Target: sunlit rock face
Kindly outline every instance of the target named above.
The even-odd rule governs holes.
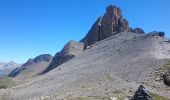
[[[99,17],[88,33],[84,39],[81,41],[84,42],[85,46],[85,47],[92,44],[96,42],[104,39],[121,32],[125,31],[129,29],[128,26],[128,21],[125,21],[127,20],[123,18],[122,13],[120,9],[121,8],[119,8],[115,6],[111,5],[106,8],[106,11],[103,17]]]

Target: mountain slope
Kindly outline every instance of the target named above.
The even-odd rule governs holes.
[[[42,54],[44,55],[40,55],[33,59],[30,59],[24,64],[22,66],[15,69],[7,76],[14,77],[17,79],[20,79],[21,80],[30,78],[39,74],[46,69],[51,62],[53,58],[51,55],[47,54]]]
[[[13,89],[9,90],[11,94],[8,95],[7,99],[21,100],[25,100],[31,98],[39,98],[42,96],[46,96],[50,98],[64,99],[78,97],[90,97],[101,96],[99,97],[122,95],[127,96],[133,93],[128,91],[135,91],[139,84],[144,84],[150,92],[156,93],[160,95],[166,96],[170,98],[169,95],[170,91],[167,88],[162,81],[156,81],[154,72],[164,64],[166,59],[170,58],[170,43],[168,43],[166,38],[161,36],[146,34],[129,33],[123,32],[125,33],[120,33],[113,36],[95,44],[91,49],[87,49],[77,56],[73,58],[67,62],[59,66],[55,69],[41,76],[35,78],[31,80],[24,84],[20,85]],[[116,90],[121,93],[115,93]]]
[[[61,51],[61,52],[56,53],[56,54],[49,66],[48,65],[47,69],[45,69],[42,73],[42,74],[46,73],[51,70],[68,61],[82,52],[84,47],[83,43],[77,42],[73,40],[72,40],[68,42]]]
[[[65,46],[63,50],[53,58],[52,70],[47,73],[41,75],[30,79],[26,82],[15,87],[6,90],[3,98],[10,100],[32,100],[47,99],[51,100],[62,99],[100,99],[107,99],[110,97],[117,97],[121,98],[126,97],[133,94],[136,90],[139,85],[142,84],[152,93],[167,97],[170,99],[170,88],[165,85],[162,79],[161,75],[158,75],[160,69],[164,69],[163,67],[167,60],[170,59],[170,40],[164,37],[164,32],[152,32],[145,35],[143,30],[139,28],[133,29],[129,27],[127,21],[122,17],[121,10],[117,7],[113,6],[109,6],[106,10],[106,12],[103,17],[99,18],[98,20],[92,27],[84,39],[80,41],[84,43],[84,51],[82,51],[83,46],[77,49],[71,49],[73,46]],[[71,53],[69,53],[70,49],[79,51],[73,58]],[[65,55],[69,54],[69,60],[65,59]],[[64,61],[64,62],[57,64],[60,60]],[[57,56],[61,54],[63,56]],[[66,50],[63,54],[62,52]]]

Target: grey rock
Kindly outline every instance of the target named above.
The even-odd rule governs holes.
[[[164,32],[160,32],[154,31],[149,33],[146,35],[153,36],[159,36],[164,37],[165,35],[165,33]]]
[[[135,33],[139,33],[144,34],[145,33],[143,29],[139,28],[133,28],[135,29],[129,28],[129,31]]]
[[[134,96],[133,95],[132,99],[129,100],[153,100],[149,92],[149,91],[146,90],[143,86],[144,85],[140,85]]]

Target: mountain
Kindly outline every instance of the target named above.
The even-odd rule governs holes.
[[[27,79],[37,75],[41,73],[42,73],[42,71],[46,69],[51,62],[53,58],[51,55],[47,54],[42,54],[44,55],[40,55],[34,58],[35,59],[30,59],[25,63],[21,66],[16,68],[17,69],[14,69],[11,73],[10,72],[8,76],[13,77],[15,77],[17,79],[23,80],[21,79]]]
[[[72,40],[68,42],[61,51],[61,52],[56,53],[56,54],[48,68],[45,70],[44,70],[42,74],[46,73],[51,70],[64,63],[68,61],[69,60],[82,52],[84,47],[83,43],[80,43],[73,40]]]
[[[8,75],[11,71],[20,66],[22,65],[20,64],[18,64],[12,61],[10,62],[6,62],[8,63],[2,62],[0,60],[0,75],[1,77],[4,76]]]
[[[119,7],[118,7],[111,5],[106,8],[106,12],[103,17],[99,17],[88,33],[85,37],[85,38],[80,41],[84,42],[85,47],[86,47],[93,44],[94,43],[109,37],[119,33],[122,32],[129,32],[140,33],[144,33],[144,31],[142,29],[138,28],[133,29],[129,27],[128,21],[127,20],[123,18],[122,12]]]
[[[56,62],[64,57],[66,53],[63,51],[68,51],[67,47],[71,48],[67,44],[62,51],[57,54],[54,58],[52,62],[55,67],[51,68],[54,69],[44,74],[33,78],[24,83],[12,88],[5,90],[3,97],[7,100],[38,100],[42,99],[53,100],[58,100],[62,99],[67,100],[71,99],[76,100],[96,100],[110,100],[110,97],[115,97],[121,99],[119,100],[127,99],[128,96],[133,96],[140,84],[149,90],[152,96],[156,96],[160,98],[160,100],[166,100],[170,99],[170,87],[165,85],[161,74],[164,70],[170,68],[165,66],[165,64],[170,66],[170,64],[166,64],[170,59],[170,40],[164,36],[164,32],[158,32],[154,31],[149,33],[144,33],[144,31],[140,28],[133,29],[128,26],[127,21],[123,17],[119,8],[111,5],[106,8],[106,12],[103,17],[101,17],[101,25],[98,26],[98,21],[94,24],[84,39],[81,40],[82,44],[83,42],[85,46],[80,48],[74,57],[70,56],[62,64],[53,63]]]

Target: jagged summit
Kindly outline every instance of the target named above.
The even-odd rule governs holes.
[[[115,6],[116,5],[109,5],[106,9],[106,15],[120,17],[122,17],[122,13],[120,8]]]
[[[85,47],[89,45],[91,45],[96,42],[104,39],[114,35],[121,32],[126,32],[124,31],[128,32],[139,33],[144,33],[144,31],[142,29],[138,28],[133,29],[129,27],[128,21],[124,18],[123,17],[122,12],[120,8],[114,5],[109,5],[106,9],[106,10],[105,14],[101,17],[99,17],[88,33],[85,37],[81,42],[84,42]]]

